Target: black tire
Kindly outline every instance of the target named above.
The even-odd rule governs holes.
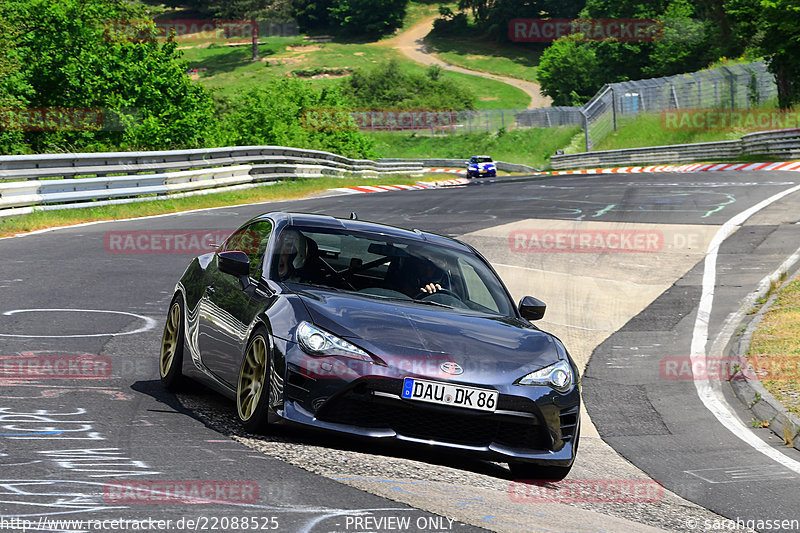
[[[265,329],[262,327],[257,329],[248,343],[242,362],[237,382],[236,399],[237,417],[247,431],[254,433],[266,433],[268,429],[268,419],[270,399],[270,386],[271,358],[269,337]]]
[[[558,466],[545,466],[529,463],[517,463],[511,462],[509,466],[512,475],[515,480],[559,481],[563,480],[570,472],[572,465],[564,467]]]
[[[161,382],[168,390],[175,391],[180,389],[185,383],[186,378],[182,375],[182,369],[184,350],[184,323],[185,317],[182,297],[178,293],[170,303],[161,343],[161,349],[159,361],[159,371]]]

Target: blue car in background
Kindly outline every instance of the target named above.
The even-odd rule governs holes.
[[[467,178],[478,177],[492,177],[496,176],[496,165],[490,156],[486,155],[475,155],[477,156],[472,156],[468,162],[467,171]]]

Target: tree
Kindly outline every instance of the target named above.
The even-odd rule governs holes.
[[[470,10],[478,27],[497,40],[502,41],[509,41],[508,25],[511,20],[518,18],[571,18],[576,16],[585,4],[585,0],[459,0],[458,6],[460,10]]]
[[[22,133],[8,128],[7,117],[3,114],[8,110],[12,110],[24,106],[23,100],[17,95],[27,93],[30,89],[19,76],[19,58],[13,43],[16,32],[9,22],[0,17],[0,153],[15,153],[23,150],[24,143]]]
[[[645,77],[667,76],[705,68],[709,63],[717,58],[716,51],[709,39],[716,39],[716,35],[712,28],[713,24],[709,21],[703,21],[695,18],[695,4],[690,0],[673,0],[667,7],[663,15],[658,17],[662,25],[662,34],[660,39],[654,42],[646,64],[641,71]]]
[[[781,109],[789,109],[800,102],[800,37],[800,7],[795,0],[727,0],[726,7],[739,23],[740,35],[752,38],[757,50],[766,57],[769,71],[775,75],[778,94],[778,104]]]
[[[409,0],[339,0],[328,6],[328,16],[331,23],[338,27],[339,33],[351,36],[359,36],[375,38],[395,30],[401,26]]]
[[[99,130],[61,128],[57,131],[24,131],[24,139],[33,151],[54,150],[99,149],[108,146],[176,148],[203,145],[213,119],[213,102],[208,92],[188,78],[176,44],[171,41],[161,44],[155,38],[155,29],[141,5],[107,0],[62,0],[57,3],[46,0],[8,0],[0,5],[0,15],[16,30],[11,37],[17,67],[9,83],[4,75],[2,85],[11,85],[11,96],[30,108],[94,109],[121,115],[121,128],[110,127],[106,124]]]
[[[542,88],[542,93],[553,98],[553,105],[560,106],[578,105],[587,101],[603,84],[603,71],[597,57],[592,43],[583,41],[582,35],[570,35],[559,39],[543,52],[537,72],[537,76]]]
[[[218,18],[226,18],[238,20],[246,20],[254,22],[251,40],[252,52],[252,61],[257,61],[259,57],[258,44],[258,18],[289,18],[289,14],[292,8],[289,0],[214,0],[207,4],[206,9],[214,16]]]

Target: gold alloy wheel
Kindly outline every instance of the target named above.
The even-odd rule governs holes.
[[[265,380],[267,373],[267,348],[263,335],[258,335],[253,340],[248,348],[240,373],[237,391],[237,407],[240,419],[246,421],[252,417],[258,405],[265,386]]]
[[[160,374],[162,378],[167,376],[171,369],[178,347],[178,343],[180,336],[181,308],[179,302],[175,301],[172,305],[168,314],[163,334],[160,361]]]

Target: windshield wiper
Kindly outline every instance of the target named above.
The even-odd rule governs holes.
[[[455,309],[455,307],[438,302],[427,300],[421,300],[410,298],[402,298],[389,296],[371,295],[369,296],[375,296],[383,299],[402,302],[409,303],[416,303],[435,306],[444,307],[450,309]]]

